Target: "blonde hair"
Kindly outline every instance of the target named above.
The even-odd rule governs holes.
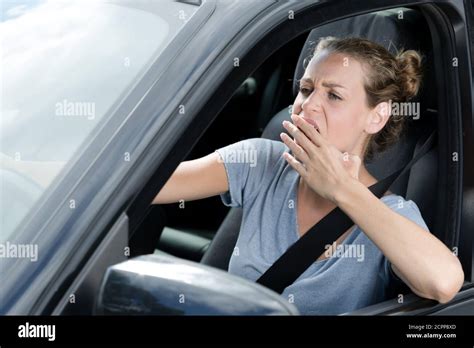
[[[322,51],[345,54],[357,60],[362,66],[366,74],[364,81],[364,87],[367,97],[367,105],[371,108],[382,102],[407,102],[418,94],[422,78],[422,55],[414,50],[400,50],[394,55],[381,45],[366,39],[353,37],[345,38],[326,37],[320,39],[314,51],[314,56],[320,55]],[[398,140],[403,129],[405,116],[391,115],[382,130],[368,137],[363,156],[365,160],[371,160],[375,154],[384,151]]]

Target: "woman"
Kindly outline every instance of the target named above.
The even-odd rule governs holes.
[[[301,236],[337,205],[356,223],[321,255],[315,255],[315,263],[281,294],[297,306],[302,314],[341,314],[388,299],[388,290],[398,281],[403,281],[417,295],[444,303],[452,299],[462,286],[464,275],[459,261],[444,244],[430,233],[415,202],[389,192],[379,200],[368,188],[378,181],[365,169],[364,162],[397,141],[403,125],[403,117],[391,116],[392,104],[406,102],[417,94],[421,78],[421,56],[415,51],[400,52],[395,57],[383,47],[368,40],[357,38],[325,38],[320,41],[300,83],[300,90],[293,106],[292,121],[283,124],[291,136],[281,133],[282,142],[260,139],[249,139],[224,147],[205,157],[181,164],[152,203],[171,203],[181,199],[192,200],[220,194],[225,205],[243,207],[243,219],[235,250],[229,263],[229,272],[255,281]]]

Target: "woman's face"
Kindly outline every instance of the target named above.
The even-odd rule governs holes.
[[[316,121],[321,134],[342,152],[347,152],[361,156],[363,150],[364,142],[369,134],[377,133],[385,125],[388,115],[384,115],[380,104],[374,109],[369,108],[366,102],[366,95],[363,85],[363,80],[365,73],[361,65],[357,60],[339,53],[330,53],[324,51],[311,60],[300,82],[300,90],[293,106],[293,113]]]

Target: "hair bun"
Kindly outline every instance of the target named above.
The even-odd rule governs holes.
[[[396,57],[399,72],[398,74],[400,91],[401,92],[400,99],[403,100],[409,100],[415,96],[416,96],[419,90],[422,78],[422,73],[421,69],[422,65],[422,56],[416,51],[412,50],[409,50],[398,53]]]

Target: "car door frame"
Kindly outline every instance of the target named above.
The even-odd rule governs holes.
[[[177,163],[188,154],[200,134],[207,128],[210,122],[199,121],[191,137],[177,146],[176,141],[185,135],[202,104],[210,95],[212,89],[208,89],[208,95],[202,92],[190,98],[194,87],[212,63],[218,59],[218,54],[242,29],[257,18],[262,11],[275,4],[276,0],[263,0],[251,5],[252,11],[235,2],[219,2],[215,0],[202,1],[202,8],[187,23],[185,27],[152,65],[143,80],[139,81],[126,99],[120,102],[115,111],[120,117],[110,117],[84,149],[76,162],[67,165],[65,177],[51,189],[49,194],[17,234],[24,236],[35,236],[38,230],[47,234],[53,241],[37,264],[15,269],[14,279],[9,280],[2,289],[6,296],[0,308],[3,314],[49,315],[62,305],[61,301],[69,291],[84,268],[90,266],[88,262],[109,233],[114,230],[117,220],[126,212],[130,214],[130,202],[134,201],[145,183],[158,183],[150,179],[160,164],[166,163],[158,178],[164,180],[172,173],[173,167],[167,164]],[[84,203],[76,209],[63,209],[71,197],[82,197]],[[128,225],[133,226],[141,221],[147,209],[131,215],[138,220],[129,221]],[[224,24],[217,34],[212,26],[206,23],[220,20]],[[188,110],[185,117],[179,113],[185,100]],[[221,38],[202,42],[196,36],[207,38],[214,36]],[[130,161],[123,163],[123,155],[129,151]],[[234,18],[231,11],[235,9],[239,15]],[[57,252],[61,247],[61,258]],[[120,248],[117,253],[124,253]],[[147,208],[151,200],[146,202]]]
[[[126,177],[135,166],[134,153],[143,152],[149,141],[143,132],[161,126],[166,120],[167,116],[163,101],[155,98],[156,103],[161,103],[160,107],[143,102],[145,97],[164,74],[185,43],[189,41],[212,15],[216,6],[216,0],[207,0],[178,33],[174,39],[148,67],[141,79],[114,104],[91,135],[74,155],[74,159],[68,162],[60,175],[47,190],[36,205],[13,234],[15,243],[36,243],[41,239],[50,242],[39,249],[40,256],[36,263],[21,263],[16,260],[6,260],[6,271],[13,270],[7,280],[3,279],[0,314],[49,314],[60,299],[66,286],[71,284],[81,269],[112,227],[123,211],[136,187],[125,187]],[[156,108],[147,114],[143,109],[144,105]],[[124,161],[124,154],[129,151],[130,161]],[[72,198],[76,204],[72,209],[69,204]],[[184,70],[192,73],[193,65]]]

